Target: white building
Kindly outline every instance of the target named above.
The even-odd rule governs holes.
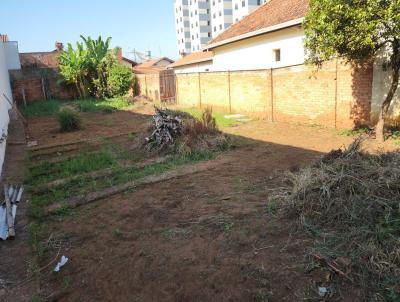
[[[239,21],[244,17],[251,13],[261,5],[262,5],[268,1],[269,0],[233,0],[233,5],[232,3],[233,11],[233,22],[235,23]]]
[[[10,82],[9,74],[9,70],[21,69],[18,50],[18,46],[17,42],[13,41],[8,41],[8,37],[5,35],[0,35],[0,180],[4,160],[6,145],[6,140],[8,132],[9,116],[9,111],[11,108],[10,100],[12,103],[12,92]]]
[[[238,21],[268,0],[179,0],[175,0],[174,8],[175,10],[175,19],[178,55],[187,54],[193,52],[200,51],[211,39],[216,37],[222,32],[231,26],[236,20]],[[237,7],[236,12],[234,7]]]
[[[211,18],[212,34],[212,38],[214,38],[227,28],[232,25],[233,21],[232,8],[232,0],[211,0]]]
[[[191,43],[190,30],[189,15],[189,11],[188,0],[175,0],[175,22],[176,26],[177,46],[179,54],[187,53],[191,53]]]
[[[191,48],[191,52],[193,52],[201,50],[202,46],[206,44],[210,41],[212,37],[211,32],[211,23],[210,4],[209,0],[189,0],[189,16],[190,30]]]

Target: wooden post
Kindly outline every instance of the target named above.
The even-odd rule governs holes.
[[[202,104],[201,89],[201,74],[199,71],[198,75],[198,79],[199,93],[199,108],[202,108]]]
[[[14,238],[15,236],[14,220],[12,214],[12,210],[11,201],[9,195],[9,190],[8,185],[4,185],[4,191],[6,206],[6,216],[8,228],[8,235],[10,238]]]
[[[231,98],[231,73],[229,69],[228,72],[228,89],[229,105],[229,112],[231,115],[232,111]]]
[[[176,97],[175,101],[178,106],[179,102],[179,89],[178,76],[176,73],[174,77],[175,79],[175,99]]]
[[[23,100],[24,106],[25,108],[27,105],[26,100],[25,89],[23,88],[21,88],[21,92]]]
[[[336,58],[336,62],[335,79],[335,98],[334,103],[335,101],[334,116],[334,124],[335,130],[337,127],[337,111],[338,105],[337,107],[338,90],[338,58]]]
[[[271,122],[274,122],[274,90],[273,73],[273,69],[271,66],[270,73],[270,89],[271,107]]]
[[[146,97],[148,97],[148,92],[147,81],[147,77],[148,76],[144,75],[145,83],[146,93]]]
[[[42,76],[41,81],[42,92],[43,94],[44,100],[47,100],[46,90],[45,87],[44,79]]]

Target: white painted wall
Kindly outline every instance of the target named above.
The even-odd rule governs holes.
[[[385,63],[388,62],[388,52],[382,50],[374,64],[373,88],[372,92],[371,115],[371,121],[376,123],[379,114],[381,105],[383,101],[386,97],[390,87],[392,78],[391,75],[391,71],[384,67]],[[400,122],[400,89],[397,89],[397,92],[392,102],[392,106],[390,108],[390,118],[399,122]]]
[[[298,27],[290,28],[237,42],[233,43],[213,49],[214,54],[212,71],[243,70],[251,70],[275,68],[283,67],[292,65],[303,64],[305,56],[304,53],[304,33],[302,29]],[[273,62],[273,49],[281,49],[281,62]]]
[[[11,41],[3,43],[4,50],[6,63],[8,70],[17,70],[21,68],[19,56],[18,45],[18,43],[14,41]]]
[[[212,61],[207,61],[209,62],[203,62],[195,64],[188,65],[180,67],[174,67],[174,70],[176,74],[185,73],[196,73],[200,72],[202,73],[207,72],[212,70],[213,64],[212,66]]]
[[[12,93],[9,76],[8,69],[20,69],[20,63],[18,53],[18,46],[16,42],[0,42],[0,141],[3,134],[7,135],[8,132],[9,116],[8,112],[11,106],[6,99],[3,94],[5,94],[12,102]],[[2,169],[4,161],[5,152],[6,146],[6,142],[0,142],[0,179],[1,177]]]
[[[3,135],[7,135],[9,119],[8,111],[10,108],[10,106],[4,97],[3,93],[11,99],[11,90],[9,82],[9,77],[7,64],[6,60],[4,43],[0,41],[0,139]],[[5,153],[6,141],[2,141],[4,142],[0,142],[0,179],[3,165]]]

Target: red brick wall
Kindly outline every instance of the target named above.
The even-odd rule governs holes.
[[[246,71],[202,73],[200,77],[198,73],[177,75],[177,87],[178,103],[183,106],[198,107],[201,98],[201,104],[221,108],[226,111],[239,112],[250,114],[261,115],[270,120],[285,122],[295,122],[325,125],[330,127],[349,128],[369,123],[371,107],[373,71],[371,66],[363,68],[357,68],[335,60],[324,64],[320,70],[316,71],[311,67],[303,65],[260,71]],[[201,87],[201,94],[199,97],[199,87]]]
[[[13,96],[14,100],[20,103],[23,103],[23,92],[24,90],[26,102],[40,101],[46,99],[61,99],[65,100],[70,99],[74,99],[78,97],[76,90],[73,86],[62,84],[58,84],[60,77],[56,70],[42,69],[44,70],[37,69],[31,70],[23,69],[19,71],[10,71]],[[44,80],[45,93],[43,92],[42,77]]]

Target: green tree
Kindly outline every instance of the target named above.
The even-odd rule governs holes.
[[[62,52],[59,57],[59,62],[60,72],[66,82],[75,85],[80,97],[86,97],[88,88],[87,87],[87,82],[86,78],[88,71],[88,66],[87,51],[84,49],[83,44],[78,42],[76,45],[76,50],[73,49],[71,44],[69,42],[68,45],[67,50]]]
[[[119,63],[115,63],[108,69],[107,78],[107,90],[110,96],[123,96],[127,94],[132,87],[133,83],[133,73],[130,68]]]
[[[132,70],[121,64],[118,60],[116,54],[116,50],[109,49],[111,38],[107,38],[104,42],[100,36],[95,40],[89,37],[86,38],[81,36],[83,42],[78,42],[75,50],[69,43],[67,50],[62,52],[59,57],[60,65],[60,72],[63,76],[65,81],[75,85],[81,98],[84,98],[90,95],[97,98],[101,98],[125,95],[131,87],[133,82],[133,75]]]
[[[361,64],[375,59],[380,55],[386,52],[388,59],[386,65],[392,72],[390,89],[381,106],[378,122],[376,126],[377,139],[384,141],[384,129],[385,119],[399,84],[400,66],[400,0],[311,0],[309,12],[304,23],[306,37],[305,44],[308,55],[308,62],[319,64],[323,61],[339,56],[352,63]]]
[[[82,39],[86,47],[88,54],[89,73],[92,79],[95,89],[94,93],[96,97],[102,98],[107,96],[107,81],[105,73],[108,65],[107,59],[109,59],[109,55],[110,53],[109,48],[111,41],[111,37],[108,37],[104,42],[100,36],[95,40],[90,37],[85,38],[85,37],[81,35],[81,39]]]

